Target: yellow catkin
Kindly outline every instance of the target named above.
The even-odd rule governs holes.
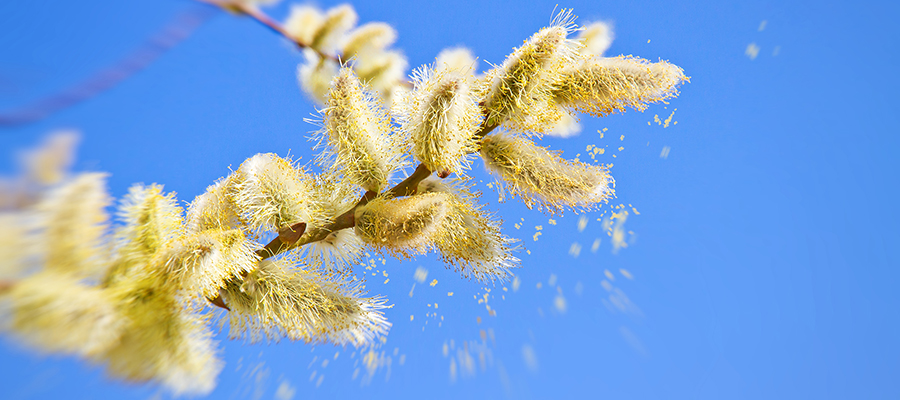
[[[591,56],[602,56],[611,45],[614,38],[612,23],[599,21],[590,23],[584,25],[575,39],[583,45],[578,52]]]
[[[323,129],[319,134],[320,146],[327,148],[320,159],[323,164],[329,164],[352,182],[369,191],[379,191],[386,186],[390,175],[400,163],[400,147],[391,131],[390,119],[373,96],[365,91],[356,75],[348,68],[343,68],[333,81],[326,105],[322,112]]]
[[[52,185],[60,182],[65,178],[69,168],[74,160],[74,151],[79,139],[78,133],[74,131],[63,130],[52,133],[46,138],[40,146],[23,154],[21,160],[25,175],[27,180],[44,185]]]
[[[563,207],[591,209],[606,201],[614,195],[614,181],[606,168],[562,159],[559,155],[535,144],[527,139],[510,135],[506,133],[498,133],[485,138],[482,143],[481,154],[487,168],[501,178],[512,195],[521,197],[524,203],[530,208],[535,205],[551,212],[562,211]]]
[[[408,66],[408,62],[405,56],[400,51],[392,50],[386,51],[375,51],[358,53],[354,65],[355,70],[361,81],[365,82],[370,89],[378,93],[386,104],[391,104],[394,98],[393,92],[397,87],[405,78],[405,73]]]
[[[356,24],[358,17],[352,6],[345,4],[330,9],[324,14],[316,8],[308,5],[293,6],[283,26],[284,31],[293,39],[325,54],[331,54],[336,50],[345,34]]]
[[[332,80],[338,72],[339,68],[338,64],[332,60],[319,58],[315,53],[305,52],[306,62],[298,66],[297,75],[300,86],[311,98],[319,104],[324,104],[327,100],[327,94],[331,87]]]
[[[228,229],[240,227],[243,223],[237,206],[233,204],[228,194],[228,179],[222,179],[208,187],[205,193],[195,198],[188,207],[185,224],[188,233],[197,233],[212,229]]]
[[[401,131],[416,158],[432,171],[447,171],[455,173],[461,172],[469,166],[467,155],[475,150],[475,134],[479,128],[481,114],[475,98],[471,93],[468,82],[469,73],[464,73],[454,70],[446,70],[435,71],[431,66],[425,66],[414,71],[414,88],[406,97],[401,108]]]
[[[688,79],[681,68],[665,61],[654,63],[639,58],[629,57],[615,57],[613,58],[596,58],[583,62],[579,66],[566,69],[554,86],[554,96],[558,104],[582,112],[598,116],[602,116],[616,112],[622,112],[629,107],[643,111],[649,103],[664,101],[678,94],[676,87]]]
[[[343,229],[331,233],[322,240],[306,244],[298,249],[298,254],[305,264],[314,267],[322,267],[329,271],[342,271],[351,265],[356,264],[361,260],[363,247],[361,241],[352,229]],[[335,175],[326,173],[316,177],[315,184],[315,197],[320,208],[319,212],[323,217],[319,226],[333,220],[354,206],[360,196],[359,188]],[[313,229],[317,225],[307,226],[307,230]]]
[[[578,44],[566,37],[574,30],[573,20],[570,11],[564,11],[557,16],[549,27],[543,28],[507,57],[503,64],[489,71],[482,83],[479,92],[485,112],[487,125],[505,125],[512,129],[527,132],[544,132],[561,116],[558,109],[552,105],[553,94],[551,84],[556,81],[564,66],[572,63],[576,59]]]
[[[107,228],[108,216],[104,208],[111,202],[105,188],[106,173],[85,173],[74,178],[48,192],[36,207],[36,218],[41,229],[38,241],[44,244],[44,261],[46,269],[62,272],[71,272],[83,277],[95,276],[102,272],[108,260],[104,235]]]
[[[293,39],[301,43],[308,45],[312,42],[316,32],[322,24],[324,19],[323,13],[316,7],[305,4],[300,5],[292,5],[287,18],[283,24],[283,28],[288,35]]]
[[[435,59],[435,70],[439,71],[444,70],[454,70],[466,73],[473,73],[477,71],[478,63],[471,50],[464,47],[455,47],[442,50]]]
[[[369,22],[349,32],[345,39],[342,55],[344,60],[348,60],[360,53],[365,52],[379,51],[383,50],[395,42],[397,38],[397,33],[395,29],[388,24],[383,22]]]
[[[182,289],[186,294],[212,298],[216,297],[225,280],[231,276],[249,272],[256,268],[259,258],[255,252],[255,247],[238,228],[230,230],[208,230],[169,242],[156,254],[153,263],[162,266],[157,270],[170,287]]]
[[[312,223],[320,217],[316,214],[315,200],[312,196],[313,189],[311,179],[305,172],[297,168],[288,160],[271,153],[255,155],[246,160],[228,180],[228,194],[232,202],[251,229],[256,230],[276,231],[300,222]]]
[[[221,371],[223,363],[217,356],[212,334],[207,325],[208,319],[189,309],[175,291],[153,274],[118,282],[109,289],[120,314],[124,320],[120,338],[102,355],[110,374],[131,381],[139,382],[153,380],[161,382],[176,394],[207,394],[215,387],[217,374]]]
[[[378,197],[356,211],[356,234],[365,242],[381,250],[404,256],[424,253],[434,246],[434,241],[440,234],[445,217],[447,217],[449,197],[446,193],[427,193],[419,195],[394,199]]]
[[[117,240],[122,244],[116,249],[112,263],[103,281],[108,284],[147,272],[153,257],[166,243],[184,235],[184,226],[181,214],[182,210],[177,204],[174,194],[162,194],[162,186],[156,185],[148,186],[134,185],[119,207],[118,214],[125,224],[116,231]]]
[[[326,341],[341,345],[350,344],[358,347],[375,344],[377,340],[386,334],[390,326],[380,310],[385,307],[383,298],[361,298],[361,289],[350,283],[329,281],[325,275],[320,275],[314,271],[289,268],[292,261],[288,258],[262,261],[258,269],[241,280],[236,278],[229,281],[222,293],[225,302],[232,309],[229,313],[230,334],[232,338],[242,337],[251,341],[287,339],[318,343]]]
[[[71,274],[54,271],[44,271],[19,280],[5,299],[8,303],[8,308],[3,314],[9,313],[9,317],[4,315],[4,329],[9,330],[18,336],[22,341],[42,351],[75,354],[93,359],[97,358],[110,346],[118,340],[122,322],[107,291],[87,285]]]
[[[449,194],[448,211],[439,236],[435,239],[436,245],[446,263],[452,266],[466,278],[472,277],[483,282],[506,279],[510,274],[509,270],[518,266],[519,260],[512,255],[515,241],[501,234],[500,221],[477,205],[474,196],[464,184],[447,185],[433,177],[422,181],[418,188],[420,193],[436,192]]]

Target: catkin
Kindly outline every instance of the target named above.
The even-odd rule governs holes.
[[[535,144],[527,139],[503,133],[498,133],[485,138],[482,143],[481,154],[487,168],[500,177],[511,194],[520,196],[525,204],[530,208],[535,205],[552,213],[562,211],[563,207],[591,209],[614,196],[614,181],[606,168],[563,159],[557,154]]]

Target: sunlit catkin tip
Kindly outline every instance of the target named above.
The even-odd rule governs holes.
[[[311,44],[316,33],[324,21],[324,15],[319,9],[310,5],[305,4],[301,5],[292,5],[288,16],[283,25],[283,28],[291,38],[299,42],[307,45]]]
[[[259,258],[256,254],[254,246],[238,228],[230,230],[209,230],[170,242],[158,256],[157,262],[161,264],[158,271],[170,287],[181,289],[186,294],[209,298],[215,298],[228,277],[249,272],[256,268]]]
[[[228,192],[229,188],[228,179],[222,179],[208,187],[205,193],[195,198],[187,210],[186,222],[187,232],[193,234],[212,229],[229,229],[241,226],[241,220],[238,208],[231,200]]]
[[[322,162],[329,164],[352,182],[369,191],[379,191],[386,186],[391,172],[399,165],[401,152],[396,138],[391,135],[390,118],[374,97],[363,89],[359,79],[349,68],[343,68],[333,81],[326,103],[326,108],[321,111],[323,129],[319,134],[319,144],[328,148],[328,152],[323,154]]]
[[[458,71],[465,74],[469,73],[473,73],[477,71],[478,63],[473,54],[468,48],[462,47],[455,47],[442,50],[436,58],[435,67],[436,71],[451,70]]]
[[[21,161],[24,168],[26,177],[31,181],[44,185],[50,185],[58,183],[65,177],[74,159],[74,152],[79,140],[79,134],[74,131],[58,131],[47,137],[39,147],[22,154]]]
[[[525,204],[529,207],[536,205],[551,212],[562,211],[563,207],[591,209],[606,201],[614,195],[614,181],[606,168],[574,161],[564,160],[557,154],[535,144],[527,139],[500,133],[485,138],[482,144],[481,154],[487,168],[501,177],[511,194],[520,196]]]
[[[379,197],[356,210],[356,233],[363,241],[383,250],[405,256],[424,253],[434,245],[434,241],[440,235],[444,220],[448,211],[449,195],[445,193],[428,193],[397,199],[387,199]]]
[[[643,111],[649,103],[661,102],[678,95],[677,87],[688,79],[684,74],[682,69],[666,61],[652,63],[640,58],[622,56],[611,58],[596,58],[586,61],[576,68],[571,68],[559,77],[554,90],[555,101],[559,104],[579,111],[599,116],[625,111],[628,107]]]
[[[77,278],[68,274],[48,271],[32,275],[17,282],[5,300],[9,302],[9,308],[2,311],[3,330],[11,331],[28,344],[46,352],[73,354],[95,359],[110,346],[117,342],[122,322],[114,307],[112,298],[102,289],[85,285]]]
[[[343,4],[330,9],[326,12],[321,24],[313,35],[312,40],[308,42],[311,48],[315,49],[327,54],[333,53],[339,46],[341,40],[348,31],[356,24],[358,17],[353,7],[348,4]]]
[[[404,110],[401,114],[401,130],[408,141],[416,158],[432,171],[441,171],[460,172],[470,166],[466,155],[475,150],[475,135],[479,128],[481,114],[475,98],[471,93],[466,75],[446,70],[436,72],[427,66],[414,71],[415,88],[408,95],[403,103]]]
[[[379,93],[386,103],[392,102],[392,96],[397,85],[404,80],[405,72],[409,64],[405,56],[400,51],[375,51],[358,53],[355,65],[355,70],[361,80],[366,83],[369,88]]]
[[[559,115],[550,103],[552,99],[551,85],[557,78],[564,66],[572,63],[576,57],[579,44],[566,37],[575,30],[570,11],[566,10],[558,15],[550,26],[542,29],[527,40],[523,46],[518,48],[506,59],[502,65],[490,71],[481,90],[488,125],[507,124],[518,130],[542,132],[551,123],[558,119]]]
[[[119,313],[125,318],[119,339],[113,343],[102,355],[110,374],[134,382],[157,381],[175,394],[206,395],[215,387],[218,374],[222,368],[222,362],[217,357],[212,334],[206,325],[207,319],[185,308],[175,292],[153,280],[143,279],[128,282],[111,288]]]
[[[305,52],[306,62],[298,66],[297,76],[301,89],[320,105],[326,103],[328,92],[331,87],[331,82],[337,74],[339,70],[338,64],[331,60],[319,58],[315,53],[309,52]]]
[[[116,251],[116,260],[113,264],[112,270],[107,273],[107,280],[115,281],[122,278],[132,272],[134,268],[146,268],[154,254],[167,242],[182,235],[184,231],[182,212],[173,194],[163,194],[161,185],[144,186],[140,184],[130,187],[128,194],[123,200],[117,212],[125,224],[117,230],[117,237],[121,244]]]
[[[397,33],[395,29],[388,24],[383,22],[369,22],[353,30],[347,34],[343,47],[342,58],[348,60],[361,53],[368,52],[380,52],[395,42],[397,38]]]
[[[561,118],[552,125],[550,129],[546,133],[546,135],[555,137],[566,138],[578,135],[582,128],[578,120],[573,116],[563,110],[560,110]]]
[[[103,268],[108,256],[105,251],[104,236],[107,226],[108,216],[104,210],[110,202],[105,186],[106,173],[84,173],[49,191],[36,207],[36,215],[42,236],[38,241],[43,245],[45,268],[53,271],[74,273],[80,276],[95,276]]]
[[[256,155],[246,160],[229,179],[231,201],[236,205],[247,224],[254,229],[261,229],[269,231],[276,231],[283,227],[302,222],[310,222],[319,219],[315,212],[312,183],[307,175],[288,160],[271,153]]]
[[[510,269],[518,266],[519,260],[512,255],[515,241],[502,234],[499,221],[477,206],[471,194],[466,187],[456,188],[447,186],[438,181],[431,184],[419,185],[420,190],[431,190],[450,194],[448,212],[443,224],[440,236],[436,241],[443,260],[458,270],[465,278],[473,277],[483,282],[507,279]]]
[[[584,46],[578,51],[583,54],[593,56],[602,56],[611,45],[614,38],[613,27],[611,23],[599,21],[584,25],[576,38],[576,40]]]
[[[241,280],[233,279],[221,292],[224,300],[231,310],[229,314],[230,336],[234,338],[245,338],[251,341],[287,339],[318,343],[328,341],[339,345],[350,344],[358,347],[375,344],[377,340],[386,334],[390,326],[380,309],[385,308],[384,301],[378,298],[362,298],[359,288],[351,284],[330,281],[313,271],[290,268],[290,259],[269,259],[261,262],[256,270]]]

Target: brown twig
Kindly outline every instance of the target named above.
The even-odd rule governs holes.
[[[3,294],[8,292],[12,290],[16,283],[12,281],[0,280],[0,294]]]
[[[327,54],[315,48],[297,38],[292,37],[279,23],[255,7],[246,5],[240,2],[225,0],[196,0],[200,2],[220,7],[231,12],[249,17],[254,20],[293,43],[298,47],[302,49],[309,49],[315,52],[320,58],[330,60],[339,64],[343,65],[340,55],[332,54]]]
[[[40,100],[28,106],[0,114],[0,126],[13,126],[25,124],[37,121],[57,112],[89,99],[111,88],[145,68],[168,50],[187,38],[199,27],[213,15],[213,9],[206,7],[195,7],[176,16],[165,28],[142,44],[136,51],[109,68],[99,72],[92,77],[68,89]]]

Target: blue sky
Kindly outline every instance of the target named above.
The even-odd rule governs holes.
[[[558,6],[574,8],[581,21],[613,20],[617,37],[608,53],[668,60],[684,68],[691,81],[670,104],[603,118],[584,117],[581,136],[542,141],[572,158],[588,145],[608,146],[603,162],[612,162],[619,203],[631,204],[641,213],[626,220],[634,242],[614,255],[595,212],[583,232],[577,231],[578,214],[551,218],[511,200],[498,205],[495,193],[485,188],[484,201],[505,220],[506,233],[520,238],[531,254],[521,253],[520,290],[492,287],[494,318],[472,297],[484,295],[483,285],[460,278],[433,257],[388,262],[389,284],[375,276],[366,284],[371,293],[385,294],[395,306],[386,313],[394,325],[382,350],[393,361],[364,385],[352,376],[360,357],[350,349],[289,343],[255,345],[221,340],[226,365],[212,398],[273,398],[280,387],[298,399],[361,396],[368,398],[791,398],[900,398],[900,358],[898,307],[898,212],[896,206],[900,111],[896,71],[900,38],[894,25],[899,6],[888,2],[627,2],[572,1]],[[133,182],[160,183],[187,202],[246,158],[263,151],[313,158],[307,135],[315,128],[302,120],[315,110],[296,86],[295,69],[301,58],[287,43],[251,21],[220,14],[143,71],[101,95],[31,125],[0,129],[0,171],[12,172],[15,150],[33,144],[54,128],[77,128],[84,134],[75,169],[109,171],[111,192],[119,198]],[[39,0],[0,3],[0,111],[22,105],[78,82],[121,58],[191,2],[170,0],[68,2]],[[467,44],[483,62],[500,63],[508,52],[550,20],[556,2],[353,2],[361,20],[390,22],[400,34],[397,45],[415,66],[430,62],[443,47]],[[102,369],[71,358],[44,357],[5,338],[0,345],[0,382],[7,398],[147,398],[161,392],[154,386],[121,384],[104,378]],[[457,350],[468,341],[476,370],[451,381],[450,360],[441,349],[452,340]],[[417,284],[410,298],[415,268],[425,268],[438,285]],[[611,292],[631,301],[626,313],[609,304]],[[567,301],[564,314],[553,306],[559,289]],[[663,128],[652,120],[670,116],[679,124]],[[761,49],[754,60],[744,54],[751,42]],[[583,246],[578,258],[568,254],[573,242]],[[269,11],[281,19],[287,10],[284,4]],[[479,345],[486,355],[484,370],[477,363]],[[472,174],[488,182],[480,162]],[[531,239],[537,225],[543,226],[539,241]],[[589,249],[598,236],[603,241],[595,253]],[[494,332],[483,345],[479,331]]]

